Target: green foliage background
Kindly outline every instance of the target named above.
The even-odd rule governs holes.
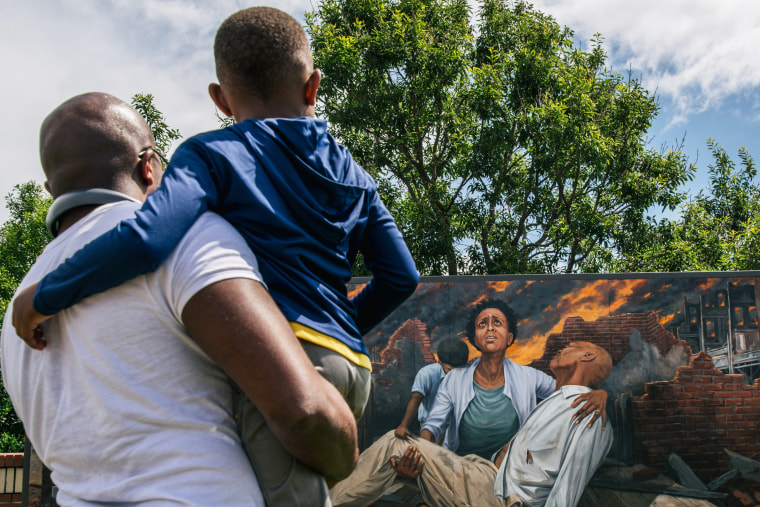
[[[635,79],[608,70],[599,35],[586,51],[574,45],[571,31],[525,3],[483,0],[473,15],[468,0],[325,0],[306,18],[316,64],[324,73],[319,111],[330,121],[334,133],[377,180],[382,195],[400,227],[421,272],[427,275],[457,274],[540,273],[595,271],[607,265],[625,237],[646,226],[646,213],[653,205],[674,210],[683,197],[679,188],[692,178],[695,170],[677,148],[661,153],[647,147],[646,134],[659,109],[656,99]]]
[[[51,237],[45,226],[45,217],[51,201],[43,187],[31,181],[15,187],[13,192],[6,197],[6,206],[10,213],[10,217],[0,228],[0,322],[2,322],[16,288]],[[0,389],[0,452],[23,452],[24,442],[24,429],[12,406],[11,400],[4,389]]]

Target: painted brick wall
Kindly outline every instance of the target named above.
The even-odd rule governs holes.
[[[392,382],[392,379],[386,378],[382,378],[382,374],[388,366],[395,364],[396,366],[401,367],[402,357],[402,353],[397,343],[403,339],[407,339],[421,344],[421,350],[423,358],[426,363],[430,363],[435,362],[435,357],[431,349],[431,340],[427,333],[427,324],[417,319],[409,319],[391,335],[386,346],[380,353],[380,361],[372,363],[373,372],[378,379],[378,383],[386,387]]]
[[[755,380],[754,385],[745,385],[741,374],[725,374],[714,368],[712,358],[703,351],[692,357],[687,366],[679,367],[673,380],[646,384],[646,394],[633,400],[635,436],[641,441],[643,448],[636,451],[635,461],[662,468],[671,452],[677,453],[704,482],[714,479],[729,470],[728,460],[724,448],[749,456],[757,456],[760,452],[760,379]]]
[[[562,332],[549,335],[547,339],[543,356],[532,362],[530,366],[549,373],[549,363],[556,353],[573,341],[588,341],[599,345],[607,350],[616,364],[630,352],[629,341],[632,330],[636,330],[640,333],[642,340],[656,347],[660,353],[667,353],[673,346],[684,347],[690,351],[685,341],[676,340],[673,334],[662,327],[655,312],[650,311],[645,313],[632,313],[602,317],[593,321],[586,321],[580,317],[570,317],[565,320]]]
[[[21,507],[22,503],[23,479],[23,453],[0,453],[0,507]]]

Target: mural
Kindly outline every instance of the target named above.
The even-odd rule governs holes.
[[[672,505],[760,505],[760,436],[760,331],[757,304],[760,294],[760,272],[671,274],[518,276],[508,277],[425,277],[412,297],[364,337],[373,363],[373,396],[361,428],[364,447],[400,424],[417,370],[436,360],[437,345],[447,337],[466,338],[467,320],[478,302],[497,299],[506,301],[515,313],[517,328],[515,343],[505,352],[508,359],[550,373],[549,360],[570,342],[584,340],[604,347],[613,358],[613,372],[602,387],[609,393],[607,413],[615,432],[615,442],[603,467],[598,471],[584,497],[586,505],[645,505],[665,493],[686,502]],[[366,280],[354,279],[348,289],[354,294]],[[594,503],[590,496],[597,490],[604,491]],[[470,345],[470,360],[479,353]]]

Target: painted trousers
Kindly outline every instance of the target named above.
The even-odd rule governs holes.
[[[361,454],[356,468],[349,477],[335,485],[329,492],[335,507],[358,507],[370,505],[381,497],[392,485],[397,475],[390,463],[391,456],[399,459],[403,456],[409,445],[414,445],[420,451],[424,465],[420,474],[416,479],[417,486],[424,502],[430,506],[439,507],[459,507],[463,506],[484,507],[503,507],[512,505],[505,500],[494,497],[493,490],[497,469],[493,463],[475,455],[460,456],[433,443],[414,437],[408,440],[398,439],[391,430]]]

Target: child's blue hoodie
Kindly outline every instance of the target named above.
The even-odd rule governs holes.
[[[374,180],[327,131],[326,121],[311,118],[248,120],[224,129],[200,134],[187,140],[176,150],[159,190],[152,194],[133,219],[122,221],[117,227],[87,245],[40,282],[33,304],[41,314],[54,314],[89,295],[111,288],[140,274],[153,270],[166,258],[200,214],[210,209],[225,218],[241,233],[257,257],[264,281],[287,319],[343,343],[355,353],[367,355],[362,335],[413,293],[419,278],[414,262],[393,219],[380,200]],[[359,250],[374,277],[351,301],[345,287],[351,276],[351,267]]]

